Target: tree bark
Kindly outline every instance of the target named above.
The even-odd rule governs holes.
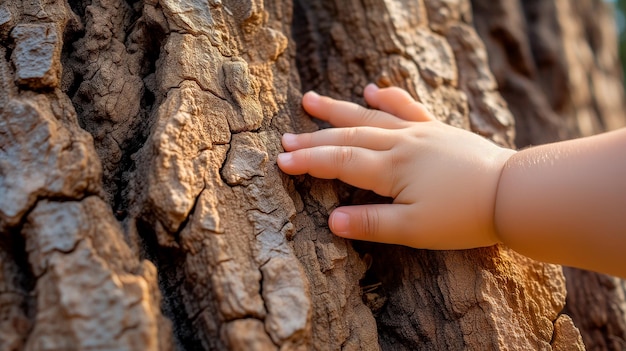
[[[567,289],[561,267],[532,261],[501,246],[467,251],[437,252],[342,240],[328,232],[327,213],[339,204],[372,201],[372,195],[332,181],[282,175],[275,164],[281,133],[311,131],[324,126],[309,119],[300,107],[301,92],[309,90],[362,103],[362,88],[367,82],[404,87],[444,122],[479,133],[499,144],[511,147],[597,132],[623,123],[623,92],[616,74],[615,47],[605,23],[590,19],[604,9],[600,1],[585,1],[582,7],[563,0],[515,2],[417,0],[205,1],[144,0],[20,1],[0,2],[0,317],[0,350],[197,350],[240,350],[585,349],[573,319],[562,313]],[[586,339],[589,348],[624,334],[622,310],[610,309],[611,333]],[[588,317],[573,307],[602,288],[593,287],[567,307],[586,333]],[[612,291],[606,306],[623,303],[623,284],[613,279]],[[561,50],[573,38],[592,47],[579,62],[576,49]],[[566,22],[581,28],[565,32]],[[607,316],[609,309],[600,307],[597,314]]]

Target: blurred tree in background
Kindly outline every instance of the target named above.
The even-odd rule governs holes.
[[[619,51],[621,62],[622,60],[623,71],[626,72],[626,9],[626,0],[608,0],[615,6],[616,21],[620,35]]]

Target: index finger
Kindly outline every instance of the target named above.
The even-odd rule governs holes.
[[[395,197],[399,191],[394,183],[394,177],[384,170],[387,170],[392,173],[392,158],[389,151],[376,151],[357,147],[337,146],[317,146],[285,153],[278,155],[277,162],[282,171],[291,175],[299,175],[307,173],[313,177],[325,179],[338,179],[346,183],[365,190],[371,190],[380,195]]]
[[[365,108],[355,103],[333,99],[325,96],[321,96],[314,92],[310,91],[303,96],[302,105],[307,112],[318,119],[326,121],[337,127],[347,127],[368,126],[389,129],[399,129],[407,126],[407,122],[390,114],[380,111]]]

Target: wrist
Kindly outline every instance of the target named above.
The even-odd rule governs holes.
[[[492,202],[490,220],[490,227],[488,231],[489,234],[494,243],[504,243],[498,225],[497,215],[499,214],[498,209],[498,201],[499,195],[502,191],[502,185],[505,175],[507,167],[509,167],[510,161],[517,152],[516,150],[503,148],[499,154],[495,159],[495,172],[497,175],[492,198]]]

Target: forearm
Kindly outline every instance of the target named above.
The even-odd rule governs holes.
[[[511,157],[503,169],[498,188],[494,217],[495,226],[499,237],[510,248],[528,256],[539,260],[584,268],[626,277],[626,129],[616,131],[592,137],[535,147],[521,151]]]

